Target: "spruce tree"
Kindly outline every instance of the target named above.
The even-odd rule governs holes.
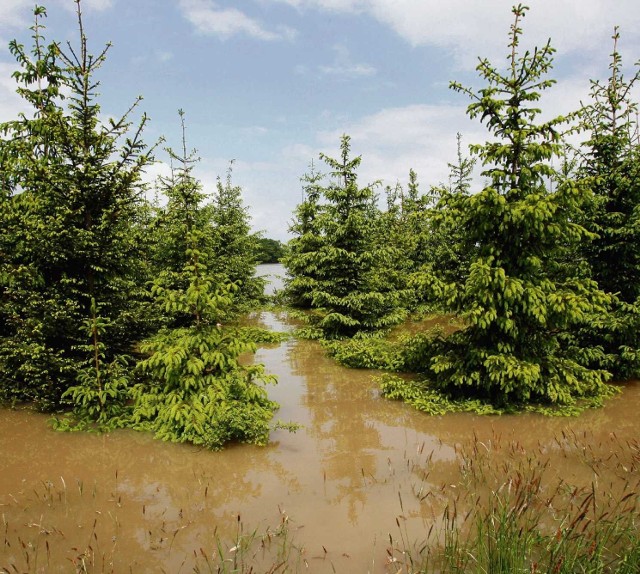
[[[640,294],[640,164],[640,142],[638,138],[637,104],[631,100],[630,93],[640,77],[640,61],[637,70],[630,80],[626,80],[621,72],[622,60],[617,48],[619,34],[616,28],[614,36],[614,49],[610,66],[611,75],[606,83],[592,82],[591,102],[583,111],[583,125],[590,135],[584,146],[585,153],[582,174],[588,178],[595,195],[594,207],[588,215],[587,226],[597,237],[584,248],[587,258],[593,270],[594,278],[605,291],[618,294],[621,300],[627,303],[634,303]]]
[[[259,249],[259,236],[251,231],[250,216],[242,198],[242,188],[232,183],[232,165],[230,165],[225,179],[218,178],[211,204],[207,209],[212,229],[210,250],[214,256],[210,261],[211,271],[220,281],[234,284],[237,290],[234,300],[237,311],[248,309],[264,298],[265,279],[256,276],[257,257]]]
[[[160,176],[156,183],[156,190],[167,202],[155,206],[149,227],[152,236],[151,255],[152,272],[156,283],[165,289],[186,290],[189,284],[190,276],[185,270],[189,261],[188,251],[192,247],[187,239],[196,229],[202,244],[198,248],[209,253],[205,246],[207,242],[211,243],[212,230],[205,204],[207,197],[202,188],[201,182],[193,175],[193,171],[200,159],[196,151],[187,149],[186,123],[184,110],[179,109],[178,113],[181,126],[181,145],[178,151],[169,146],[164,149],[169,156],[170,172],[168,176]],[[165,324],[175,326],[190,322],[190,314],[185,317],[178,312],[172,313],[164,312]]]
[[[129,351],[136,334],[135,321],[139,277],[135,262],[140,253],[130,230],[137,218],[141,191],[140,174],[150,160],[150,152],[141,139],[147,119],[144,115],[132,130],[131,117],[139,103],[138,99],[119,120],[100,121],[95,73],[105,62],[109,45],[96,57],[89,53],[83,25],[80,0],[76,0],[80,45],[44,44],[42,20],[47,14],[43,7],[36,6],[32,54],[14,40],[9,47],[21,68],[13,75],[19,82],[18,92],[31,106],[34,112],[0,126],[0,170],[3,190],[0,250],[3,254],[2,291],[0,362],[0,393],[5,399],[34,401],[44,409],[58,404],[64,391],[75,382],[85,360],[80,348],[86,343],[83,321],[92,317],[92,301],[96,302],[102,316],[111,326],[104,334],[107,358]]]
[[[467,231],[463,225],[464,219],[459,212],[464,207],[471,192],[471,177],[476,162],[475,158],[465,157],[462,151],[462,135],[457,133],[457,162],[448,164],[450,172],[448,185],[432,188],[431,193],[435,203],[428,213],[427,237],[424,243],[428,252],[424,256],[427,274],[437,273],[442,282],[462,285],[468,275],[470,262],[474,255],[475,245],[467,241]]]
[[[314,256],[316,279],[311,295],[312,306],[318,318],[318,325],[326,338],[338,338],[388,327],[402,320],[403,312],[399,304],[400,298],[389,281],[388,269],[384,267],[385,258],[375,241],[379,215],[373,186],[359,187],[357,180],[357,169],[361,161],[361,157],[350,158],[350,137],[345,135],[341,139],[341,155],[337,160],[323,154],[319,157],[331,168],[332,181],[322,189],[324,204],[319,223],[324,241]]]
[[[399,182],[394,187],[386,186],[387,208],[379,218],[376,233],[376,249],[378,266],[387,269],[386,277],[390,288],[397,292],[399,306],[407,310],[415,309],[419,303],[418,292],[412,288],[412,276],[425,264],[425,239],[428,234],[427,229],[428,197],[420,195],[416,172],[410,170],[407,192]]]
[[[618,48],[619,34],[617,28],[613,35],[614,46],[610,67],[610,77],[606,83],[592,81],[591,102],[582,110],[583,126],[589,136],[583,147],[584,154],[579,173],[594,192],[594,200],[586,211],[585,226],[596,236],[593,241],[583,245],[581,252],[591,268],[593,277],[603,290],[616,296],[614,309],[604,327],[585,330],[609,352],[608,366],[618,378],[637,377],[640,372],[640,226],[640,147],[637,104],[631,99],[630,94],[640,78],[640,61],[636,65],[636,71],[630,79],[623,77],[622,61]]]
[[[322,195],[322,182],[324,175],[316,171],[312,161],[310,171],[301,178],[303,185],[303,201],[295,208],[294,219],[288,230],[294,235],[288,244],[288,252],[283,261],[287,274],[285,281],[284,295],[288,303],[297,308],[308,309],[312,307],[313,292],[316,288],[318,277],[317,259],[319,250],[324,241],[319,224],[319,218],[322,208],[320,202]]]
[[[476,92],[453,82],[451,88],[470,97],[469,115],[485,123],[494,140],[472,147],[484,166],[483,175],[490,181],[486,188],[475,194],[460,196],[456,210],[450,214],[464,232],[463,246],[472,256],[468,274],[461,285],[442,285],[441,300],[445,310],[461,315],[467,327],[444,339],[435,339],[424,359],[424,369],[435,387],[451,393],[485,398],[497,404],[533,402],[570,405],[582,397],[597,398],[609,392],[606,383],[609,373],[586,366],[599,350],[574,345],[570,335],[583,324],[602,317],[610,300],[591,280],[571,277],[557,280],[556,265],[566,249],[589,238],[589,233],[577,223],[588,190],[571,179],[562,180],[554,191],[549,188],[549,178],[556,176],[549,163],[560,151],[562,117],[539,123],[537,103],[543,92],[555,83],[548,77],[554,51],[550,44],[522,53],[519,46],[522,34],[520,24],[528,9],[520,4],[513,9],[515,20],[511,28],[507,71],[501,72],[485,59],[481,59],[477,70],[487,85]]]
[[[132,404],[130,413],[123,424],[140,430],[153,432],[158,439],[176,442],[188,442],[215,450],[232,441],[267,444],[271,420],[278,405],[269,400],[264,385],[275,382],[274,377],[266,375],[262,365],[245,365],[238,359],[241,354],[255,351],[255,345],[235,329],[222,324],[233,304],[232,284],[217,283],[207,268],[207,254],[199,249],[205,242],[200,230],[194,227],[185,237],[188,247],[184,275],[189,280],[186,288],[166,288],[159,279],[154,283],[153,292],[156,301],[166,312],[186,318],[181,326],[163,330],[153,337],[142,342],[141,351],[147,356],[136,366],[142,380],[131,389]]]

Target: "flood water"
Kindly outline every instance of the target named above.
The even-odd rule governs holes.
[[[283,542],[278,529],[284,523],[302,572],[388,573],[390,538],[398,540],[399,527],[416,540],[439,518],[445,490],[459,483],[460,447],[474,438],[489,449],[497,440],[516,441],[523,452],[556,454],[549,471],[569,482],[585,483],[606,478],[584,461],[607,458],[612,436],[622,441],[637,440],[637,414],[640,410],[640,385],[630,384],[604,407],[575,418],[551,418],[533,415],[486,417],[463,414],[431,417],[380,397],[370,371],[343,369],[326,356],[316,342],[292,340],[260,349],[255,358],[280,379],[269,395],[282,405],[276,417],[303,425],[296,434],[276,430],[268,447],[237,445],[220,452],[210,452],[187,445],[165,444],[139,432],[121,431],[106,435],[54,432],[45,416],[25,411],[0,410],[0,571],[17,572],[208,572],[207,559],[216,552],[216,539],[232,540],[238,528],[273,533],[274,544]],[[584,436],[593,449],[588,458],[582,452],[573,457],[557,450],[557,438],[565,433]],[[293,328],[285,315],[262,313],[256,322],[279,331]],[[416,472],[416,465],[429,472]]]

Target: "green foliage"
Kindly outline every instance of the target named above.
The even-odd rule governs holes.
[[[462,232],[457,246],[464,256],[472,254],[463,284],[449,283],[438,277],[429,277],[429,286],[446,311],[460,315],[466,327],[446,338],[432,339],[424,350],[423,369],[435,387],[452,396],[475,396],[499,406],[516,403],[542,402],[571,406],[579,397],[606,396],[609,373],[589,366],[601,350],[578,344],[569,336],[584,324],[602,322],[612,299],[597,288],[593,280],[563,276],[559,263],[572,247],[593,237],[577,223],[590,192],[584,185],[555,173],[548,162],[560,153],[560,127],[566,119],[559,117],[540,124],[535,121],[540,111],[536,106],[542,92],[554,83],[545,77],[551,68],[553,49],[548,42],[543,48],[519,54],[520,22],[527,10],[520,6],[514,8],[515,21],[511,28],[509,66],[505,74],[497,70],[486,60],[481,60],[477,69],[487,85],[476,92],[453,82],[452,88],[473,100],[468,109],[469,117],[482,119],[495,139],[472,148],[485,166],[483,173],[490,183],[477,194],[458,193],[452,201],[446,201],[440,217]],[[558,182],[555,191],[547,185],[551,178]]]
[[[189,325],[164,331],[141,344],[141,352],[149,356],[138,363],[137,368],[144,380],[131,388],[133,404],[129,425],[139,430],[152,431],[159,439],[177,442],[189,442],[211,449],[218,449],[228,442],[233,441],[265,444],[269,438],[270,422],[277,405],[268,399],[264,384],[276,382],[274,378],[265,374],[262,365],[244,366],[237,360],[240,354],[255,351],[255,346],[235,330],[223,327],[220,320],[233,302],[233,287],[229,285],[215,285],[207,271],[203,255],[198,248],[199,235],[194,231],[186,237],[192,246],[188,250],[189,262],[184,271],[191,279],[186,290],[167,289],[158,281],[152,289],[158,303],[166,312],[190,315],[192,321]]]
[[[312,294],[317,285],[320,270],[316,262],[319,251],[324,242],[323,233],[318,219],[321,212],[320,200],[322,196],[322,188],[321,183],[324,176],[316,171],[312,162],[309,173],[300,178],[303,183],[303,201],[298,205],[294,214],[294,220],[288,230],[295,235],[288,243],[288,249],[283,261],[288,275],[285,280],[284,296],[289,304],[297,308],[308,309],[312,308]]]
[[[215,192],[212,199],[211,212],[211,224],[213,228],[211,252],[215,256],[211,258],[211,271],[219,280],[236,284],[238,288],[234,303],[236,310],[245,310],[254,306],[255,302],[264,299],[265,279],[255,275],[259,245],[259,237],[250,231],[250,217],[242,201],[242,188],[232,183],[232,166],[230,166],[225,180],[218,178]]]
[[[419,186],[416,172],[410,169],[407,191],[398,183],[394,188],[386,187],[387,209],[380,216],[376,230],[377,256],[377,263],[379,267],[386,269],[385,277],[386,283],[399,294],[398,304],[407,309],[415,309],[420,302],[417,292],[412,287],[412,275],[423,267],[432,255],[432,235],[429,223],[429,207],[433,197],[419,193]]]
[[[280,343],[289,339],[290,335],[289,333],[272,331],[267,329],[256,327],[243,327],[237,330],[237,334],[244,340],[258,345],[263,344],[273,344]]]
[[[121,355],[105,365],[106,350],[102,338],[112,323],[99,316],[96,301],[91,300],[91,317],[83,322],[83,331],[92,343],[79,346],[79,350],[84,351],[87,357],[85,366],[77,375],[77,385],[69,387],[62,395],[62,399],[67,399],[72,405],[72,413],[55,421],[54,426],[59,430],[106,430],[117,427],[122,424],[128,410],[129,388],[131,373],[127,358]]]
[[[286,247],[282,242],[277,240],[263,237],[259,237],[258,240],[258,252],[256,257],[257,263],[279,263],[286,253]]]
[[[31,106],[32,112],[0,125],[0,178],[2,189],[0,199],[0,394],[4,399],[33,401],[44,410],[58,406],[64,393],[83,369],[82,340],[78,327],[89,314],[92,297],[104,304],[102,314],[114,325],[105,336],[107,361],[128,350],[139,331],[134,324],[139,304],[140,277],[136,262],[141,253],[131,230],[138,218],[141,172],[150,160],[150,152],[141,139],[147,120],[145,115],[133,129],[130,118],[139,103],[138,99],[121,118],[101,122],[94,75],[106,60],[108,46],[96,57],[89,55],[78,1],[79,47],[64,50],[55,42],[45,47],[41,22],[47,11],[36,6],[31,55],[15,40],[9,46],[20,67],[14,74],[20,96]]]
[[[150,223],[154,237],[152,248],[152,266],[155,276],[160,278],[160,284],[169,289],[186,289],[189,282],[189,275],[186,267],[190,257],[188,241],[189,234],[196,230],[199,236],[199,249],[208,261],[208,274],[219,284],[233,284],[235,290],[233,304],[227,308],[228,316],[235,315],[263,299],[264,279],[255,276],[258,237],[250,233],[249,217],[242,203],[241,188],[232,184],[230,167],[225,183],[218,179],[215,192],[209,197],[203,190],[200,182],[192,173],[199,160],[195,150],[188,151],[186,141],[185,113],[179,110],[182,128],[182,144],[180,153],[166,147],[172,166],[170,175],[158,179],[158,191],[167,197],[166,205],[155,208],[156,216]],[[171,318],[172,323],[179,326],[189,319],[174,312]]]
[[[443,561],[437,570],[444,573],[496,573],[531,572],[567,574],[579,573],[598,574],[605,572],[624,574],[637,571],[638,543],[637,517],[638,511],[638,495],[627,485],[620,491],[601,486],[600,480],[587,485],[567,483],[567,476],[554,476],[552,459],[527,453],[514,442],[509,445],[509,454],[498,438],[488,446],[476,439],[470,448],[462,448],[462,487],[465,494],[447,506],[444,513]],[[565,436],[557,441],[565,456],[575,456],[575,452],[585,452],[590,446],[586,438]],[[626,475],[634,467],[633,448],[615,444],[615,460],[625,460],[620,465]],[[584,462],[598,475],[608,472],[618,479],[617,472],[591,460]],[[456,512],[458,507],[469,507],[469,512]]]
[[[262,383],[275,382],[265,374],[262,366],[241,366],[237,359],[240,353],[254,351],[253,346],[240,340],[233,332],[226,332],[214,325],[204,325],[197,328],[182,328],[163,333],[144,343],[142,350],[151,356],[138,364],[139,371],[148,378],[148,382],[135,385],[132,390],[133,400],[132,425],[135,429],[152,431],[160,439],[178,442],[189,442],[212,449],[219,449],[226,443],[232,441],[266,444],[270,429],[270,422],[277,405],[268,399]]]
[[[640,346],[640,316],[637,309],[640,293],[640,142],[638,138],[637,104],[630,99],[630,94],[640,77],[640,61],[631,80],[626,80],[621,72],[622,62],[617,46],[619,35],[616,28],[613,38],[614,45],[608,83],[592,82],[591,103],[582,110],[582,126],[590,136],[583,146],[584,158],[578,171],[594,192],[594,200],[585,211],[584,225],[596,236],[593,241],[582,246],[581,253],[591,268],[593,277],[604,291],[616,295],[615,304],[604,325],[589,326],[580,333],[585,339],[603,346],[606,351],[605,367],[618,378],[635,378],[640,372],[638,350]]]
[[[497,408],[489,402],[480,400],[455,399],[443,393],[438,389],[431,386],[427,380],[404,378],[397,375],[385,374],[378,378],[377,381],[381,388],[383,396],[391,400],[400,400],[429,415],[442,415],[454,412],[472,412],[477,414],[488,415],[502,414],[505,410]]]
[[[339,161],[321,153],[321,158],[331,169],[332,180],[327,187],[319,187],[320,176],[313,173],[307,179],[308,198],[298,210],[299,221],[292,230],[300,236],[290,244],[290,254],[284,261],[291,279],[286,286],[293,303],[299,306],[309,305],[315,311],[309,318],[314,319],[326,338],[338,338],[389,327],[404,318],[400,294],[394,287],[385,264],[390,258],[386,249],[375,242],[379,213],[373,186],[360,188],[357,182],[357,169],[361,161],[360,157],[350,158],[350,138],[346,135],[341,138],[341,155]]]
[[[352,368],[356,368],[390,370],[399,370],[398,347],[384,338],[356,338],[341,341],[325,341],[323,345],[331,356],[340,364]]]
[[[171,175],[158,183],[168,200],[166,208],[153,208],[139,198],[145,189],[140,180],[142,171],[152,158],[141,138],[147,119],[145,115],[132,131],[130,118],[139,100],[118,120],[101,121],[94,75],[106,59],[108,45],[96,58],[88,53],[79,0],[76,2],[81,47],[63,50],[55,43],[44,48],[41,20],[47,12],[36,6],[31,56],[16,41],[10,45],[21,69],[14,74],[20,85],[18,92],[33,108],[32,118],[25,115],[0,126],[0,367],[0,400],[32,401],[46,410],[71,405],[71,413],[57,420],[56,428],[104,430],[123,426],[151,430],[162,438],[219,448],[230,439],[265,444],[276,404],[267,399],[264,383],[273,382],[260,365],[240,366],[238,355],[255,349],[251,339],[274,340],[275,336],[223,328],[220,324],[263,291],[262,279],[253,279],[257,239],[249,234],[248,216],[241,204],[239,188],[219,181],[213,202],[203,207],[204,195],[192,172],[197,157],[186,149],[182,111],[183,142],[180,154],[167,148],[173,167]],[[130,364],[133,351],[146,355],[134,371]],[[140,344],[139,340],[162,325],[170,327]],[[148,278],[156,277],[150,293],[144,293]]]
[[[457,134],[457,150],[458,159],[456,164],[448,164],[450,169],[450,184],[431,189],[434,205],[424,213],[425,224],[421,230],[422,238],[422,265],[416,269],[410,284],[415,287],[419,294],[419,300],[428,303],[437,302],[437,290],[434,291],[432,281],[435,274],[440,284],[464,284],[468,276],[470,264],[476,252],[477,245],[469,241],[465,224],[464,211],[467,199],[471,191],[471,176],[477,159],[464,157],[462,151],[462,136]]]
[[[586,224],[597,237],[591,242],[583,247],[594,273],[594,277],[605,291],[618,294],[622,301],[633,304],[640,294],[640,143],[638,139],[637,104],[630,99],[630,94],[640,78],[640,61],[636,65],[637,69],[630,80],[624,78],[621,71],[622,59],[617,47],[619,34],[616,28],[614,36],[614,49],[610,66],[611,75],[606,84],[592,82],[591,103],[582,110],[583,127],[591,135],[584,145],[584,157],[581,173],[588,181],[595,194],[595,199],[587,215]]]

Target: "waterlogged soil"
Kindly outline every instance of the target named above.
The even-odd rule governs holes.
[[[487,417],[459,414],[438,417],[426,416],[402,404],[382,399],[370,371],[344,369],[325,356],[317,342],[292,340],[260,349],[254,359],[278,377],[279,383],[268,391],[282,406],[276,417],[303,425],[296,433],[275,430],[267,447],[239,445],[214,453],[187,445],[166,444],[140,433],[120,431],[105,435],[53,432],[46,416],[22,410],[0,410],[0,572],[128,572],[139,573],[216,572],[215,560],[226,557],[224,572],[243,571],[266,572],[289,556],[289,571],[374,573],[395,572],[408,552],[416,551],[432,526],[440,528],[443,509],[465,488],[461,473],[465,445],[474,444],[477,456],[503,458],[515,450],[527,457],[543,457],[550,462],[545,474],[576,486],[607,482],[611,489],[624,489],[624,470],[605,474],[615,445],[637,443],[637,414],[640,410],[640,384],[630,383],[602,409],[590,411],[577,418],[551,418],[534,415]],[[290,330],[293,323],[284,316],[264,312],[256,321],[275,330]]]

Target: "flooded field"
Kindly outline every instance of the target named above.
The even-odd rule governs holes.
[[[460,414],[432,418],[380,397],[370,371],[345,369],[333,363],[315,342],[294,340],[260,349],[255,358],[280,380],[268,393],[282,405],[276,417],[303,425],[296,434],[276,430],[267,448],[239,445],[216,454],[189,446],[161,443],[144,434],[126,431],[103,435],[57,433],[49,428],[48,417],[24,411],[0,410],[0,572],[218,572],[212,565],[214,557],[223,552],[232,566],[239,533],[265,535],[256,546],[257,572],[268,571],[267,564],[277,564],[277,553],[289,550],[301,572],[399,572],[391,560],[399,539],[419,541],[434,523],[438,527],[445,505],[462,487],[460,466],[481,449],[481,456],[500,458],[515,450],[524,457],[545,457],[550,463],[545,473],[573,485],[605,484],[612,490],[626,488],[625,465],[611,460],[615,444],[637,444],[637,414],[640,410],[640,384],[631,383],[603,409],[588,412],[578,418],[547,418],[535,415],[484,417]],[[256,320],[276,330],[291,329],[287,317],[265,312]]]

